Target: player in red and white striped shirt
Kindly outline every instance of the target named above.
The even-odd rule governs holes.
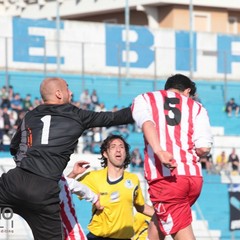
[[[195,94],[196,90],[195,83],[185,76],[180,74],[176,74],[168,78],[165,86],[165,90],[150,92],[139,95],[134,100],[132,108],[133,117],[139,127],[143,129],[145,144],[145,159],[144,164],[145,172],[145,176],[148,181],[150,198],[154,206],[160,229],[160,234],[159,239],[164,239],[164,236],[171,234],[174,239],[183,240],[193,240],[195,239],[191,225],[192,220],[191,211],[191,207],[200,194],[203,183],[201,165],[198,158],[209,153],[212,145],[212,138],[210,125],[208,115],[206,110],[202,105],[191,98]],[[149,239],[158,239],[151,232],[151,225],[149,231]]]
[[[79,222],[78,221],[72,197],[72,193],[68,183],[65,177],[63,176],[62,176],[60,181],[59,182],[60,189],[61,189],[59,197],[60,197],[61,216],[63,225],[64,239],[67,240],[76,240],[78,239],[83,240],[87,240],[87,239],[83,230]]]
[[[90,202],[95,205],[96,208],[100,210],[103,208],[100,204],[98,196],[89,188],[85,185],[72,178],[67,178],[63,174],[59,182],[59,186],[61,190],[59,196],[60,200],[61,214],[64,236],[64,240],[88,240],[79,222],[78,221],[72,197],[72,193],[77,194],[80,198]],[[89,166],[89,162],[82,161],[77,164],[79,165],[78,169],[81,170],[78,174],[85,172]],[[84,165],[88,165],[85,168]]]

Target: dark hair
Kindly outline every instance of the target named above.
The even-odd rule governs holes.
[[[100,148],[101,156],[101,158],[99,158],[101,161],[101,166],[105,168],[106,166],[107,168],[107,159],[108,158],[104,157],[104,152],[106,152],[110,145],[112,141],[116,139],[120,139],[124,144],[125,149],[126,153],[126,157],[124,163],[124,169],[126,169],[130,163],[131,157],[130,159],[130,154],[129,149],[130,151],[130,146],[121,135],[109,135],[103,142]]]
[[[171,88],[179,90],[181,92],[182,92],[188,88],[190,88],[191,89],[189,94],[191,95],[189,96],[194,96],[196,92],[196,88],[195,84],[191,79],[184,75],[180,74],[176,74],[168,78],[165,84],[165,90],[171,89]]]

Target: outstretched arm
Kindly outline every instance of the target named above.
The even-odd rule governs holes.
[[[73,178],[65,177],[66,180],[68,184],[70,191],[75,194],[79,196],[80,198],[85,199],[85,200],[90,202],[95,205],[95,206],[98,210],[102,210],[104,208],[100,205],[99,196],[93,192],[90,188],[74,179]]]

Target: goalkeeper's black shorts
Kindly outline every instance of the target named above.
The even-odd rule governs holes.
[[[0,206],[2,209],[7,207],[12,209],[13,212],[18,214],[26,220],[32,231],[35,240],[59,240],[63,239],[61,219],[60,217],[59,192],[58,182],[50,179],[44,178],[20,168],[18,167],[10,170],[6,173],[3,173],[0,179]]]

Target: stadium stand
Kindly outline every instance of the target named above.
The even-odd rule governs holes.
[[[164,85],[165,79],[159,79],[155,80],[149,79],[128,79],[105,76],[85,76],[70,74],[60,74],[69,84],[70,89],[72,89],[75,101],[79,100],[80,93],[85,89],[87,89],[91,92],[95,88],[100,97],[100,101],[103,102],[108,110],[112,109],[115,104],[120,108],[123,106],[127,106],[131,104],[133,99],[136,95],[146,91],[151,91],[155,89],[162,89]],[[203,105],[207,108],[212,126],[217,127],[224,127],[224,135],[240,135],[240,120],[234,116],[230,118],[225,112],[224,109],[226,101],[232,97],[235,97],[236,102],[240,104],[240,85],[236,82],[227,82],[227,84],[222,81],[211,81],[197,80],[198,94]],[[32,95],[32,99],[35,97],[40,97],[39,92],[39,87],[40,83],[45,76],[41,74],[32,72],[22,73],[24,72],[9,72],[9,85],[13,86],[15,92],[20,92],[22,97],[29,93]],[[0,72],[0,86],[5,85],[4,78],[4,72]],[[49,73],[48,76],[52,76]],[[23,87],[23,82],[25,83]]]
[[[204,174],[205,182],[202,193],[198,201],[194,206],[194,221],[193,225],[199,240],[202,239],[216,240],[220,239],[225,240],[230,239],[231,232],[228,229],[228,217],[229,215],[227,189],[226,185],[221,184],[220,175],[212,175]],[[120,107],[124,105],[126,106],[130,104],[133,97],[137,94],[147,90],[151,91],[155,87],[158,89],[163,88],[164,80],[159,80],[156,82],[152,80],[143,80],[131,79],[127,81],[121,78],[121,91],[119,94],[119,79],[101,76],[84,76],[84,87],[82,84],[82,76],[76,75],[62,75],[68,82],[71,89],[73,89],[75,99],[79,98],[80,94],[83,89],[96,89],[100,98],[106,105],[107,109],[111,109],[116,104]],[[224,83],[220,82],[213,82],[197,81],[199,97],[202,103],[208,109],[212,125],[224,127],[225,134],[239,135],[237,128],[239,119],[234,117],[230,118],[223,112],[224,100],[224,90],[223,92]],[[10,83],[13,87],[15,91],[20,92],[22,96],[30,92],[32,97],[39,96],[39,85],[44,76],[34,73],[29,73],[25,74],[14,72],[10,74]],[[86,226],[89,220],[90,206],[86,206],[83,202],[76,204],[82,223],[85,227],[85,231],[87,231]],[[131,149],[138,147],[142,150],[143,145],[142,132],[131,132],[127,140],[131,145]],[[2,152],[0,155],[1,166],[5,164],[4,171],[13,164],[13,162],[8,152]],[[229,84],[228,89],[231,90],[231,95],[238,99],[238,86],[234,84]],[[14,222],[18,222],[21,226],[19,231],[29,233],[25,230],[26,226],[23,220],[14,218]],[[84,158],[93,161],[97,159],[97,155],[84,155]],[[26,236],[19,236],[19,238],[10,238],[13,239],[26,239]],[[136,173],[141,176],[143,184],[144,184],[143,175],[139,172]],[[72,162],[70,162],[66,171],[71,167]],[[73,161],[81,156],[75,155]],[[147,195],[146,184],[143,187]],[[93,166],[98,167],[96,160]],[[18,228],[14,230],[18,233]],[[0,84],[5,85],[2,81]],[[23,87],[22,81],[25,83]],[[216,190],[214,193],[212,189]]]

